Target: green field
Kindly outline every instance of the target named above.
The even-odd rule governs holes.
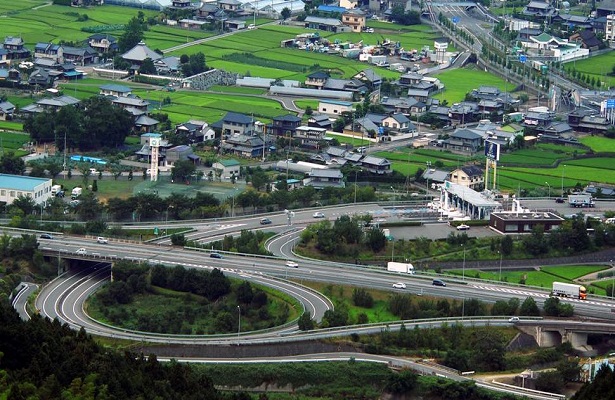
[[[473,89],[477,89],[479,85],[486,86],[492,86],[497,87],[502,91],[510,91],[514,88],[513,84],[504,82],[505,80],[471,66],[468,68],[445,70],[434,75],[444,84],[445,90],[440,94],[433,96],[435,98],[441,100],[447,100],[450,104],[463,101],[467,93],[470,93]]]
[[[611,87],[615,85],[615,77],[609,75],[612,71],[612,67],[615,63],[615,56],[614,52],[606,52],[606,53],[581,60],[566,63],[565,66],[566,70],[570,70],[575,69],[583,74],[588,75],[591,79],[592,77],[603,82],[605,87]]]
[[[541,267],[540,270],[511,271],[503,270],[500,276],[500,271],[487,271],[472,269],[465,269],[465,277],[482,279],[494,281],[504,281],[515,284],[521,283],[524,278],[526,285],[547,288],[551,288],[553,282],[557,281],[562,282],[573,283],[575,279],[597,272],[607,269],[607,266],[597,265],[568,265],[564,266],[555,266]],[[605,290],[606,280],[597,284],[590,285],[591,291],[596,294],[605,295]],[[456,269],[447,272],[460,278],[464,271]]]
[[[585,136],[580,138],[580,142],[586,146],[590,147],[593,151],[598,152],[604,152],[615,153],[615,139],[608,138],[601,136]]]

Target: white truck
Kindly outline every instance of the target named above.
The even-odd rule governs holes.
[[[61,185],[53,185],[51,188],[51,194],[54,196],[56,196],[58,192],[60,192],[62,189]]]
[[[73,187],[71,194],[71,198],[74,199],[78,198],[82,193],[83,189],[80,187],[75,187],[74,189]]]
[[[410,274],[414,274],[415,272],[413,265],[411,263],[389,262],[387,264],[387,271],[392,272],[406,273]]]
[[[595,207],[595,202],[590,194],[586,193],[582,193],[580,194],[573,194],[568,196],[568,201],[570,206],[576,208],[591,208]]]
[[[558,282],[553,282],[553,286],[552,293],[555,296],[574,298],[582,300],[585,300],[587,295],[585,287],[581,285]]]

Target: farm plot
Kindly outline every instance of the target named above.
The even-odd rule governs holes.
[[[459,102],[465,99],[466,94],[477,88],[477,81],[482,85],[498,87],[502,91],[509,91],[513,89],[513,85],[507,83],[502,79],[483,71],[469,68],[463,68],[444,71],[435,75],[445,86],[444,92],[433,97],[442,100],[446,100],[450,103]]]
[[[600,136],[587,136],[580,138],[581,143],[589,147],[596,152],[606,152],[615,153],[615,139],[608,138]]]
[[[555,276],[557,280],[557,278],[563,278],[568,281],[572,281],[583,276],[597,272],[607,269],[608,267],[604,266],[590,265],[567,265],[565,266],[555,266],[541,267],[541,271],[548,273]]]
[[[588,75],[590,79],[594,78],[603,82],[606,87],[610,87],[615,85],[615,78],[609,75],[611,72],[611,68],[615,63],[615,54],[612,52],[608,52],[603,54],[582,60],[575,61],[574,66],[569,63],[565,65],[567,70],[575,69],[582,74]]]
[[[558,159],[565,157],[565,154],[558,154],[551,151],[537,148],[535,149],[523,149],[515,151],[512,153],[501,154],[500,161],[503,165],[511,164],[530,165],[552,166]]]
[[[557,168],[546,169],[526,168],[511,168],[507,167],[498,169],[498,186],[502,189],[506,189],[515,191],[519,188],[526,189],[534,189],[546,186],[544,182],[548,182],[555,188],[560,187],[563,176],[564,188],[568,188],[573,187],[578,184],[585,185],[591,182],[606,183],[615,182],[615,170],[611,169],[601,170],[598,174],[596,168],[567,164],[565,168],[562,164]],[[609,159],[602,159],[605,163],[609,163]]]

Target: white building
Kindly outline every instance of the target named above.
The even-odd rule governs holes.
[[[26,196],[31,198],[38,204],[44,203],[52,197],[51,191],[52,183],[52,179],[16,175],[0,174],[0,202],[3,202],[9,205],[13,203],[15,199],[21,196]]]

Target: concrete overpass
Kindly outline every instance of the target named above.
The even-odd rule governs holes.
[[[587,345],[588,334],[615,335],[615,324],[611,323],[589,321],[551,320],[544,320],[542,321],[522,321],[516,324],[516,327],[523,332],[534,337],[540,347],[549,347],[556,346],[563,343],[570,343],[573,348],[581,349]]]

